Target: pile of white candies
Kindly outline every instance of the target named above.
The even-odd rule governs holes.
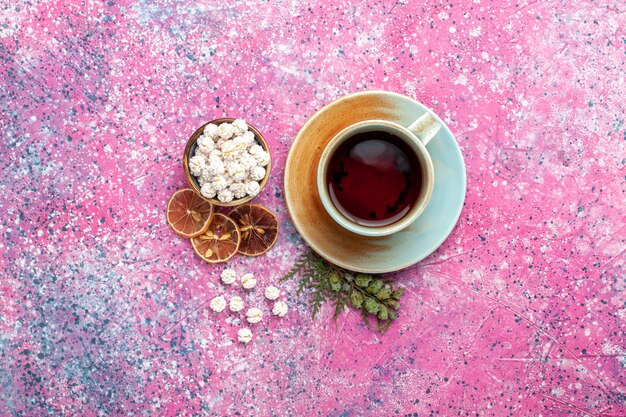
[[[245,307],[245,301],[239,296],[231,297],[228,303],[223,295],[219,295],[210,301],[210,306],[213,311],[217,313],[221,313],[228,306],[232,312],[241,312]],[[270,285],[265,289],[264,294],[267,299],[274,302],[272,310],[272,314],[278,317],[283,317],[287,314],[288,306],[284,301],[278,300],[280,296],[280,291],[277,287]],[[263,311],[255,306],[246,310],[246,320],[251,324],[259,323],[263,317]],[[225,269],[221,275],[222,282],[226,285],[234,285],[237,281],[237,273],[232,269]],[[242,287],[247,290],[252,290],[256,285],[256,280],[252,273],[246,273],[240,277]],[[252,337],[252,331],[248,328],[241,328],[238,332],[238,340],[242,343],[247,343],[251,341]]]
[[[260,182],[266,175],[266,167],[270,161],[270,156],[257,141],[253,132],[249,130],[246,122],[241,119],[236,119],[231,123],[207,124],[202,133],[197,139],[197,146],[194,154],[189,160],[189,168],[192,175],[196,178],[200,185],[202,195],[207,198],[216,198],[221,202],[226,203],[248,196],[256,196],[260,190]]]

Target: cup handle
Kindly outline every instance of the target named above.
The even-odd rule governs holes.
[[[438,122],[429,111],[425,113],[407,127],[407,129],[416,135],[425,146],[434,138],[441,128],[441,126]]]

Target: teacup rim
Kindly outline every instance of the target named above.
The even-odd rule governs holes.
[[[357,122],[345,127],[331,138],[324,149],[319,159],[316,174],[318,195],[325,210],[335,222],[348,231],[364,236],[372,237],[392,235],[401,231],[411,225],[425,210],[432,195],[434,187],[434,169],[431,157],[426,147],[416,135],[405,127],[392,121],[380,119],[368,119]],[[371,126],[375,129],[376,125],[390,127],[396,131],[402,132],[402,139],[409,143],[414,148],[420,149],[416,153],[422,166],[428,175],[425,175],[426,182],[422,184],[421,194],[416,205],[404,216],[395,222],[388,225],[375,227],[357,224],[343,215],[333,204],[327,189],[325,178],[327,167],[333,152],[346,140],[350,137],[349,133],[363,126]],[[407,137],[412,138],[406,141]]]

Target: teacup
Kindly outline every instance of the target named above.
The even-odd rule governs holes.
[[[385,120],[365,120],[346,127],[330,140],[323,152],[318,165],[317,176],[318,193],[326,211],[340,226],[354,233],[366,236],[384,236],[399,232],[414,222],[424,211],[432,194],[434,183],[433,163],[425,145],[435,137],[441,126],[431,113],[427,112],[407,127]]]

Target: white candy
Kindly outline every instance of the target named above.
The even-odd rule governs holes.
[[[224,142],[221,147],[222,154],[223,158],[227,160],[230,159],[235,159],[238,155],[239,153],[237,149],[233,140],[229,140]]]
[[[215,197],[217,192],[216,191],[213,186],[211,182],[206,182],[201,185],[201,194],[206,198],[213,198]],[[202,181],[204,181],[203,178]]]
[[[273,301],[279,298],[280,294],[280,290],[276,287],[274,286],[268,286],[265,290],[264,294],[267,299]]]
[[[247,145],[243,137],[241,136],[236,136],[232,141],[234,148],[238,151],[242,153],[246,151],[249,145]]]
[[[217,138],[217,134],[218,126],[214,124],[210,123],[212,124],[207,124],[203,130],[203,135],[211,139],[213,139]]]
[[[209,154],[209,158],[216,158],[220,160],[221,162],[222,155],[222,151],[219,149],[213,149]]]
[[[238,161],[246,170],[249,170],[256,166],[256,161],[254,157],[247,152],[243,152]]]
[[[249,130],[247,123],[242,119],[237,119],[230,123],[223,123],[219,125],[210,124],[205,127],[202,134],[198,137],[196,150],[194,156],[190,158],[189,166],[191,173],[197,180],[201,188],[202,195],[207,198],[217,198],[223,203],[228,203],[248,196],[253,197],[260,193],[260,182],[264,179],[268,171],[266,167],[270,161],[270,156],[257,141],[253,132]]]
[[[256,144],[251,145],[248,150],[250,154],[250,155],[254,156],[259,154],[262,152],[264,152],[263,148],[258,144],[254,143]]]
[[[201,176],[203,169],[205,169],[206,165],[206,161],[204,157],[199,155],[195,155],[189,159],[189,168],[191,172],[194,176]]]
[[[263,151],[259,153],[254,155],[253,156],[258,166],[265,166],[269,163],[270,159],[270,157],[269,153]]]
[[[254,288],[257,282],[253,275],[254,274],[248,273],[244,274],[241,278],[242,287],[245,289],[250,289]]]
[[[233,193],[234,198],[239,199],[245,197],[247,193],[246,192],[246,188],[245,184],[238,182],[234,183],[232,183],[229,187],[229,188]]]
[[[285,302],[281,301],[276,301],[273,307],[272,312],[275,316],[282,317],[283,317],[287,314],[288,308],[287,304]]]
[[[214,175],[213,174],[207,165],[207,168],[204,169],[202,173],[202,176],[198,178],[199,180],[201,179],[203,183],[211,183]]]
[[[247,321],[252,324],[255,324],[261,321],[263,315],[261,310],[257,308],[250,308],[246,313]]]
[[[197,144],[198,146],[197,151],[199,151],[203,154],[210,154],[210,152],[214,150],[215,144],[212,138],[208,136],[204,135],[201,135],[197,140]]]
[[[246,170],[242,170],[238,172],[237,172],[232,176],[232,180],[236,182],[246,181],[244,180],[246,180],[248,176],[248,172]]]
[[[203,176],[206,174],[210,178],[221,175],[225,174],[225,166],[221,159],[216,157],[211,156],[208,160],[208,164],[206,166],[206,172],[203,172]]]
[[[250,172],[250,174],[249,178],[255,181],[261,181],[265,176],[266,172],[265,168],[259,166],[255,166]]]
[[[255,144],[255,137],[253,132],[251,131],[247,131],[241,136],[245,145],[248,146]]]
[[[220,139],[225,140],[229,139],[234,135],[235,131],[234,127],[231,124],[227,123],[223,123],[219,125],[217,129],[217,133]]]
[[[246,169],[241,163],[233,162],[227,165],[226,169],[228,173],[235,182],[240,182],[246,179],[248,174]]]
[[[224,175],[218,175],[213,178],[213,179],[211,183],[213,188],[218,192],[228,187],[229,183]]]
[[[231,202],[234,198],[234,195],[232,191],[228,188],[224,188],[217,193],[217,197],[219,201],[223,203],[227,203]]]
[[[237,276],[236,272],[232,269],[225,269],[221,274],[221,279],[224,284],[230,285],[236,282],[237,278]]]
[[[205,164],[209,156],[209,153],[206,153],[201,150],[200,147],[196,147],[195,151],[194,156],[199,156],[205,159]]]
[[[230,162],[230,161],[234,162],[238,162],[239,160],[242,156],[243,155],[242,151],[241,151],[237,149],[233,149],[232,151],[228,152],[229,153],[224,152],[223,158],[225,162]]]
[[[245,183],[246,189],[247,194],[251,196],[255,196],[259,193],[260,189],[260,186],[258,182],[254,181],[250,181],[250,182]]]
[[[238,341],[242,343],[246,344],[251,341],[252,337],[252,333],[250,329],[246,328],[243,328],[238,330]]]
[[[225,164],[225,168],[227,173],[232,176],[243,169],[243,167],[239,162],[235,161],[227,161]]]
[[[244,302],[242,298],[238,296],[234,296],[236,297],[231,298],[229,305],[230,310],[234,312],[238,312],[242,310],[245,306]]]
[[[223,311],[226,307],[226,302],[223,296],[219,296],[214,298],[210,301],[210,308],[214,311],[218,313]]]
[[[239,136],[248,131],[248,126],[244,119],[237,119],[232,122],[232,125],[235,131],[235,136]]]

